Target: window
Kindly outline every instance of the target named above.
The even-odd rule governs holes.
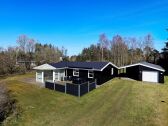
[[[88,71],[88,78],[94,78],[94,72],[92,71]]]
[[[37,79],[42,79],[42,72],[37,71],[36,75],[37,77]]]
[[[112,67],[111,69],[111,75],[115,74],[114,73],[114,71]]]
[[[79,70],[78,69],[74,69],[73,72],[73,76],[75,76],[79,77]]]

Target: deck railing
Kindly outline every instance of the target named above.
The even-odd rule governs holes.
[[[45,84],[45,87],[49,89],[62,92],[68,94],[74,95],[80,97],[96,88],[96,84],[97,84],[96,80],[95,80],[91,82],[89,81],[79,84],[70,83],[60,84],[56,82],[52,83],[54,82],[47,82],[46,80]]]

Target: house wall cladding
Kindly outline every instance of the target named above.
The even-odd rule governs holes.
[[[100,85],[104,83],[117,76],[118,76],[118,69],[114,67],[111,65],[107,66],[103,71],[95,71],[95,79],[97,80],[97,84]],[[113,75],[111,74],[111,70],[113,67]]]
[[[94,78],[88,78],[88,70],[80,70],[79,68],[79,77],[74,77],[73,74],[73,69],[67,69],[67,74],[68,76],[72,76],[74,78],[81,78],[86,81],[91,81],[96,79],[97,80],[97,84],[99,85],[104,83],[108,81],[113,78],[118,76],[118,69],[112,66],[113,65],[109,65],[102,71],[94,71]],[[113,67],[113,75],[111,75],[111,70]]]
[[[139,65],[137,66],[135,66],[126,68],[126,73],[127,77],[137,80],[142,81],[142,71],[154,71],[158,72],[159,83],[164,83],[164,73],[160,71],[147,67]]]
[[[79,78],[82,78],[87,79],[88,77],[88,70],[79,70]]]
[[[67,69],[67,76],[73,76],[73,69]]]
[[[141,80],[139,74],[139,66],[132,66],[134,67],[130,67],[126,68],[126,76],[132,79],[139,80]]]
[[[94,79],[95,78],[91,79],[93,78],[88,78],[88,70],[80,70],[79,68],[79,76],[73,76],[73,69],[67,69],[67,76],[72,76],[74,78],[81,78],[86,81],[89,81]]]

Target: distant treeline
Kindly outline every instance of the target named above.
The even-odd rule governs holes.
[[[49,44],[42,44],[34,39],[32,39],[26,36],[26,35],[22,35],[18,37],[17,42],[16,40],[17,46],[15,47],[9,47],[6,49],[0,48],[0,75],[10,74],[17,73],[25,73],[26,71],[31,69],[31,64],[34,63],[37,65],[39,65],[45,63],[58,62],[60,59],[60,57],[66,57],[67,53],[67,51],[63,46],[61,49],[56,46]]]
[[[154,48],[154,40],[152,36],[153,35],[148,34],[145,36],[140,38],[132,37],[125,38],[119,35],[115,35],[111,40],[107,38],[108,37],[104,34],[101,34],[99,37],[99,41],[95,44],[90,45],[88,48],[84,48],[80,54],[76,56],[72,56],[71,59],[73,61],[110,61],[117,65],[117,66],[121,66],[135,63],[143,61],[145,61],[156,64],[161,65],[165,70],[166,68],[166,73],[168,73],[168,42],[165,43],[165,48],[164,46],[161,52],[160,52]]]
[[[60,48],[51,44],[41,44],[40,42],[30,38],[25,35],[23,35],[19,36],[16,42],[17,42],[17,47],[9,47],[6,49],[0,48],[0,75],[10,74],[17,73],[24,73],[32,68],[32,62],[36,64],[37,65],[42,65],[40,64],[48,63],[57,62],[61,60],[74,61],[110,61],[119,66],[136,63],[141,61],[145,61],[156,64],[160,65],[164,68],[166,69],[166,73],[168,73],[168,40],[165,44],[165,48],[164,46],[161,52],[160,52],[154,48],[154,40],[152,36],[153,35],[147,34],[146,36],[139,38],[133,37],[129,37],[125,38],[120,35],[116,35],[111,38],[113,39],[108,39],[106,35],[102,33],[99,37],[97,44],[91,44],[88,48],[84,48],[79,55],[75,55],[70,57],[67,56],[67,51],[64,47]]]

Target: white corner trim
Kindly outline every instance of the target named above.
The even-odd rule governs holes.
[[[120,67],[118,68],[121,69],[134,66],[141,65],[138,63],[134,64],[128,65]]]
[[[140,65],[151,68],[157,70],[164,72],[165,72],[165,70],[153,67],[139,63]]]
[[[44,82],[44,71],[42,71],[42,80],[41,80],[43,84]]]
[[[94,78],[94,71],[92,70],[88,70],[88,78]],[[91,77],[89,76],[91,71],[92,73],[93,71],[93,77]]]
[[[73,76],[79,77],[79,69],[74,69],[73,68]],[[78,75],[75,75],[74,72],[75,74],[75,70],[78,70]]]
[[[114,70],[115,69],[111,68],[111,75],[114,75]]]
[[[53,71],[53,82],[55,82],[55,71]]]

